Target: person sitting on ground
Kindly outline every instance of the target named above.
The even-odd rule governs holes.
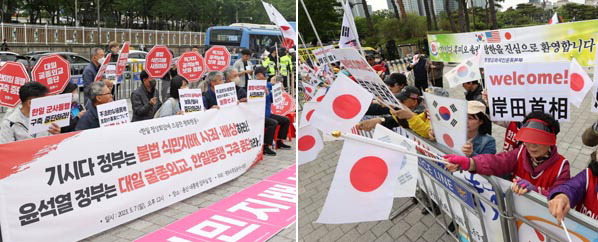
[[[206,91],[204,91],[203,95],[204,101],[204,105],[205,109],[209,109],[213,107],[218,107],[218,104],[215,91],[215,86],[219,85],[224,83],[223,73],[222,72],[214,71],[215,72],[210,72],[207,76],[207,84],[208,86]]]
[[[154,118],[166,117],[169,116],[183,114],[183,111],[181,110],[179,98],[179,89],[188,89],[188,81],[184,77],[180,76],[175,76],[170,83],[170,96],[162,105],[159,109],[154,116]]]
[[[67,85],[62,93],[63,94],[72,93],[71,112],[70,121],[69,125],[61,128],[61,133],[65,133],[75,131],[76,126],[79,120],[85,113],[84,106],[78,102],[80,101],[79,93],[79,89],[77,85],[71,82],[68,82]]]
[[[156,80],[148,75],[148,73],[143,69],[140,74],[140,78],[142,83],[131,95],[131,100],[133,112],[132,122],[133,122],[151,119],[154,117],[156,111],[160,108],[161,104],[159,97],[158,98],[159,93],[156,89]]]
[[[247,94],[245,88],[244,88],[240,86],[241,80],[239,76],[239,72],[233,67],[230,67],[226,68],[223,74],[225,79],[225,83],[233,82],[235,85],[237,95],[237,99],[241,102],[246,102],[247,100]]]
[[[87,112],[81,117],[76,126],[75,130],[84,130],[96,128],[100,127],[100,125],[98,117],[97,106],[103,104],[108,103],[113,101],[113,97],[110,90],[104,82],[93,82],[88,88],[89,98],[90,102],[86,106]]]
[[[496,154],[496,143],[494,137],[491,136],[492,124],[489,118],[485,112],[486,106],[482,103],[478,101],[468,101],[467,139],[467,143],[460,149],[467,157],[473,157],[482,154]],[[434,140],[433,130],[430,128],[430,139]]]
[[[276,155],[276,153],[269,147],[273,145],[274,140],[274,136],[276,131],[277,126],[279,126],[278,136],[276,140],[276,147],[283,149],[290,149],[291,147],[283,143],[284,140],[286,140],[290,124],[290,121],[287,117],[274,114],[271,113],[271,105],[273,101],[272,92],[272,83],[267,82],[267,93],[265,105],[265,125],[264,142],[264,146],[263,151],[265,155]],[[265,67],[257,67],[254,71],[257,80],[265,80],[267,79],[266,75],[267,71]]]
[[[53,122],[46,133],[46,131],[34,134],[29,134],[29,117],[31,106],[31,99],[43,97],[47,95],[49,91],[47,87],[38,82],[26,82],[19,90],[19,97],[22,104],[20,110],[15,110],[9,114],[2,122],[0,125],[0,144],[47,136],[50,134],[56,134],[60,133],[60,127]]]
[[[533,190],[545,196],[547,196],[552,188],[561,184],[570,178],[570,166],[568,161],[563,156],[559,154],[556,145],[556,137],[560,130],[559,123],[549,114],[535,111],[527,115],[523,121],[523,126],[514,138],[524,143],[521,146],[514,150],[497,154],[483,154],[473,157],[460,156],[452,154],[443,157],[452,164],[447,164],[446,168],[451,172],[457,171],[458,168],[483,175],[489,175],[502,176],[513,174],[514,176],[512,188],[516,194],[523,194]]]

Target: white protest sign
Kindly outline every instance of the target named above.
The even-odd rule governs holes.
[[[415,196],[418,173],[418,159],[416,156],[405,154],[401,163],[398,179],[399,179],[399,187],[395,191],[395,197],[413,197]],[[374,131],[373,138],[381,141],[398,145],[413,153],[417,153],[416,148],[417,144],[415,142],[408,139],[379,124],[377,124]]]
[[[201,89],[179,89],[179,99],[181,107],[181,111],[182,110],[186,113],[195,112],[204,110],[203,103],[202,94]]]
[[[267,87],[266,80],[248,80],[247,95],[247,101],[250,102],[258,102],[265,101],[265,99],[267,91]]]
[[[284,102],[282,94],[282,83],[278,83],[274,85],[273,84],[272,89],[273,103],[275,106],[282,105]]]
[[[261,103],[242,103],[226,109],[214,109],[182,115],[176,115],[106,128],[91,129],[10,143],[0,144],[2,159],[0,167],[0,218],[3,241],[78,241],[139,218],[218,186],[244,174],[260,156],[262,149],[265,105]]]
[[[99,121],[101,127],[105,127],[119,125],[129,123],[130,121],[129,113],[126,99],[122,99],[120,100],[111,102],[97,106],[98,117]]]
[[[235,84],[234,82],[230,82],[228,83],[217,85],[215,87],[215,92],[217,100],[218,106],[221,107],[225,107],[232,106],[237,104],[237,97]]]
[[[402,106],[383,81],[376,73],[363,56],[361,56],[357,50],[350,48],[344,49],[336,49],[332,51],[336,57],[345,68],[356,80],[356,82],[375,96],[381,98],[386,104],[394,104],[397,106]]]
[[[312,52],[316,60],[319,64],[327,64],[329,63],[327,58],[326,55],[326,49],[322,48],[316,48],[318,49],[313,49]]]
[[[104,78],[112,81],[116,81],[117,79],[117,66],[115,63],[111,63],[110,65],[109,63],[106,69],[104,74]],[[107,58],[109,58],[108,56]]]
[[[432,127],[437,141],[459,154],[463,154],[461,151],[461,147],[466,143],[467,137],[467,100],[450,98],[424,93],[424,98],[428,108]]]
[[[56,95],[32,99],[29,116],[29,126],[28,128],[29,134],[34,134],[48,130],[52,123],[55,123],[61,127],[69,126],[70,120],[71,106],[72,96],[71,92],[66,94]]]
[[[569,103],[570,87],[570,83],[569,62],[539,62],[508,64],[487,64],[484,71],[490,111],[492,121],[522,121],[527,114],[534,111],[539,111],[551,114],[556,119],[560,121],[569,121],[570,117],[570,107]]]

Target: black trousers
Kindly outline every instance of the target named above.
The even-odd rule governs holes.
[[[428,84],[427,80],[415,80],[415,87],[423,91],[428,88]]]
[[[274,140],[275,131],[277,126],[281,126],[280,127],[277,139],[282,140],[286,139],[290,124],[290,120],[287,117],[273,114],[269,117],[265,118],[265,128],[266,128],[264,136],[264,145],[272,145]]]

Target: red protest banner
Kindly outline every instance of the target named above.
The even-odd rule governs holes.
[[[178,60],[177,65],[177,70],[178,74],[186,79],[190,82],[195,82],[199,80],[205,71],[205,67],[204,58],[200,54],[196,52],[190,51],[191,52],[186,52],[181,55]]]
[[[162,46],[156,45],[150,51],[147,55],[145,64],[144,68],[147,72],[150,77],[155,78],[161,78],[167,73],[170,68],[170,64],[173,57],[172,55],[166,46]]]
[[[283,99],[282,105],[275,105],[273,103],[271,107],[272,113],[279,115],[284,116],[290,113],[295,110],[295,102],[293,98],[288,93],[283,91],[282,95]]]
[[[49,55],[41,58],[36,64],[33,69],[31,74],[33,80],[41,83],[49,89],[49,95],[58,94],[62,92],[70,80],[70,64],[65,59],[58,55]]]
[[[14,108],[20,103],[19,94],[19,90],[21,86],[30,81],[28,74],[22,63],[14,62],[6,62],[0,69],[0,105],[9,107]]]
[[[98,81],[102,80],[104,74],[108,66],[108,64],[110,61],[110,55],[109,55],[105,57],[105,59],[101,65],[99,70],[98,71],[94,80],[94,81]]]
[[[206,65],[208,70],[213,71],[221,71],[225,69],[229,65],[231,56],[226,47],[224,46],[212,46],[205,54],[205,59]]]
[[[128,41],[124,43],[123,46],[120,51],[117,63],[117,70],[116,74],[118,76],[116,77],[121,76],[125,69],[127,61],[128,61],[129,50],[129,46],[130,44]]]

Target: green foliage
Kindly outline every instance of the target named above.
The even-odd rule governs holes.
[[[322,42],[326,43],[334,40],[338,41],[340,34],[340,30],[342,23],[342,10],[340,13],[334,9],[337,8],[341,8],[341,4],[337,1],[307,0],[303,0]],[[300,2],[299,3],[299,31],[306,43],[317,44],[317,40],[306,14]]]

